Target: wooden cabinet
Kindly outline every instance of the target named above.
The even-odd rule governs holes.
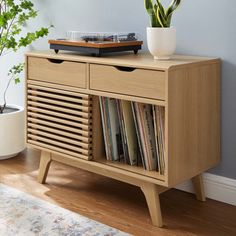
[[[51,161],[56,161],[129,183],[140,187],[145,195],[153,223],[157,226],[162,226],[162,220],[159,199],[159,194],[189,179],[193,179],[198,199],[205,200],[201,174],[210,168],[215,166],[220,160],[220,59],[184,56],[175,56],[171,61],[154,61],[151,56],[144,54],[135,55],[129,54],[100,58],[66,54],[62,53],[57,55],[51,52],[27,53],[26,59],[27,65],[26,91],[27,121],[27,144],[42,151],[38,180],[41,184],[45,182]],[[164,152],[165,168],[164,174],[154,171],[148,171],[140,167],[106,160],[104,148],[99,101],[99,96],[103,96],[163,106],[165,110],[165,148]]]

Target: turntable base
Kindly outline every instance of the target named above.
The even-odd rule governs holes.
[[[49,40],[50,48],[51,49],[52,49],[57,53],[61,50],[72,51],[90,54],[93,56],[98,56],[98,57],[105,53],[121,52],[126,51],[133,51],[137,55],[138,51],[142,49],[142,47],[143,41],[132,41],[126,42],[128,41],[122,42],[109,42],[105,41],[97,42],[74,41],[61,39],[56,39],[58,40]]]

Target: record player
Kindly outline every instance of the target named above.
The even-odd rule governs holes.
[[[85,33],[74,31],[69,31],[67,34],[67,38],[63,39],[49,40],[50,49],[53,49],[57,54],[61,50],[72,51],[79,52],[92,55],[93,56],[100,56],[105,53],[110,53],[128,51],[133,51],[136,55],[140,49],[141,50],[143,42],[139,40],[137,33]]]

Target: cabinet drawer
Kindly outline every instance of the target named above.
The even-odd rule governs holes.
[[[82,63],[52,59],[43,58],[29,57],[28,60],[28,78],[33,80],[37,80],[47,82],[60,84],[69,86],[73,86],[82,88],[86,88],[86,64]]]
[[[90,89],[98,90],[101,91],[112,92],[127,95],[131,95],[148,98],[155,99],[165,100],[165,72],[151,70],[135,69],[127,67],[120,67],[91,64],[90,67]]]

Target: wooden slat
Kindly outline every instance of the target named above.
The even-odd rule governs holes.
[[[143,103],[156,105],[163,106],[167,107],[167,101],[160,100],[147,98],[136,96],[127,95],[111,92],[107,91],[89,90],[88,92],[92,95],[96,96],[100,96],[112,98],[124,100],[130,101]]]
[[[38,147],[46,148],[43,150],[47,149],[49,151],[55,151],[59,154],[64,154],[62,153],[79,158],[85,159],[86,160],[90,159],[90,156],[88,155],[79,154],[79,153],[63,149],[63,148],[52,146],[47,144],[32,140],[28,140],[28,143],[34,145],[36,146],[34,147],[40,148]]]
[[[67,113],[75,115],[82,116],[83,118],[87,118],[91,115],[90,114],[85,112],[81,112],[75,109],[70,109],[63,107],[52,105],[47,104],[38,102],[28,101],[28,105],[31,105],[32,106],[45,108],[61,112],[63,113],[61,114],[66,113]]]
[[[80,129],[71,127],[66,125],[67,126],[63,125],[53,122],[49,122],[41,119],[31,118],[33,117],[29,117],[27,118],[28,122],[28,125],[32,124],[32,123],[37,124],[45,125],[47,128],[52,127],[56,128],[57,129],[64,130],[79,134],[80,137],[86,139],[88,139],[84,137],[89,137],[89,131],[87,131]],[[33,122],[31,123],[29,122]]]
[[[75,87],[68,85],[64,85],[51,83],[47,81],[47,82],[40,81],[28,79],[26,82],[27,82],[27,86],[32,85],[39,86],[43,89],[46,90],[46,88],[53,89],[62,90],[68,92],[79,93],[84,94],[86,95],[90,93],[86,92],[89,90],[87,89]]]
[[[49,138],[60,141],[75,145],[86,149],[90,149],[89,148],[90,145],[88,143],[84,143],[80,141],[61,136],[62,135],[52,134],[48,132],[42,131],[36,129],[28,128],[28,132],[33,134],[42,136],[48,138]]]
[[[34,90],[28,90],[28,94],[31,94],[35,96],[42,96],[50,98],[57,99],[65,101],[68,101],[81,104],[89,106],[88,105],[90,104],[88,100],[85,98],[82,99],[78,97],[79,98],[75,98],[61,95],[57,94],[50,93]]]
[[[58,84],[54,84],[42,82],[40,81],[28,80],[27,82],[31,84],[36,84],[34,85],[42,86],[50,88],[55,88],[64,90],[68,90],[68,89],[74,92],[83,93],[87,93],[91,95],[108,97],[125,100],[139,102],[149,104],[151,104],[163,106],[167,106],[167,101],[164,101],[155,99],[151,99],[142,97],[127,95],[101,91],[85,89],[80,89],[75,87],[65,86]]]
[[[89,124],[89,120],[88,119],[75,116],[73,116],[66,114],[58,112],[56,112],[52,111],[39,108],[35,107],[28,106],[28,110],[35,112],[43,113],[49,115],[60,117],[62,117],[62,118],[71,120],[81,122],[84,124]]]
[[[40,86],[30,84],[29,82],[28,84],[28,88],[34,89],[38,90],[36,89],[47,91],[45,92],[50,92],[62,94],[72,96],[76,96],[76,97],[78,96],[85,99],[89,99],[89,95],[87,94],[73,92],[65,90],[61,90],[53,88]]]
[[[49,149],[49,152],[53,150],[59,153],[63,153],[69,155],[89,160],[92,156],[92,137],[91,139],[92,131],[92,111],[92,100],[90,95],[77,92],[71,92],[67,90],[44,87],[40,85],[36,85],[28,83],[27,86],[27,138],[27,142],[37,146],[42,149],[43,148]]]
[[[74,145],[65,144],[65,143],[58,141],[50,139],[52,138],[47,138],[31,134],[28,133],[28,138],[35,140],[44,142],[49,144],[50,142],[50,146],[53,147],[55,146],[53,145],[59,146],[57,147],[62,147],[66,149],[68,149],[72,151],[78,152],[83,154],[88,155],[90,154],[90,150],[88,150],[74,146]]]
[[[159,172],[155,171],[150,171],[146,170],[142,167],[138,166],[134,166],[128,165],[124,163],[120,162],[108,161],[105,157],[100,157],[95,160],[96,161],[100,163],[102,163],[106,165],[107,166],[114,167],[123,170],[125,170],[131,173],[137,173],[141,176],[146,176],[157,179],[163,181],[165,180],[165,176],[161,175]]]
[[[28,116],[36,117],[40,119],[43,119],[60,123],[66,125],[74,126],[75,127],[80,128],[86,131],[90,130],[90,126],[88,125],[86,125],[76,122],[63,119],[50,116],[44,115],[45,114],[40,114],[32,112],[28,112],[30,111],[27,112]]]
[[[85,112],[88,112],[91,108],[89,107],[77,104],[70,103],[70,102],[54,100],[55,99],[50,99],[36,96],[29,95],[27,96],[28,100],[29,103],[29,99],[30,100],[42,102],[48,103],[49,104],[62,106],[70,108],[75,108],[73,109],[81,110]]]
[[[75,134],[68,132],[67,132],[63,130],[52,128],[45,126],[40,125],[32,123],[28,123],[28,126],[33,128],[36,129],[37,129],[49,132],[60,135],[75,139],[75,140],[79,140],[84,142],[85,143],[89,143],[91,139],[87,137],[84,137],[80,134]],[[74,130],[76,130],[75,128]]]
[[[56,129],[43,126],[31,123],[28,123],[28,127],[31,127],[27,129],[29,130],[27,131],[35,130],[39,131],[46,132],[46,134],[48,134],[50,133],[58,136],[63,137],[69,138],[74,141],[76,145],[76,142],[81,142],[85,144],[90,144],[91,142],[91,138],[87,137],[83,137],[82,135],[74,134],[64,131]],[[85,145],[84,147],[86,147]]]

